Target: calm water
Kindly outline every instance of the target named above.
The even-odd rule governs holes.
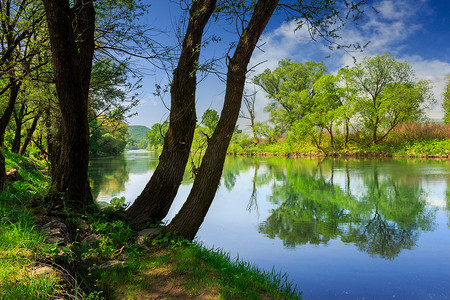
[[[275,269],[287,273],[290,279],[296,283],[308,299],[450,299],[450,161],[418,160],[356,160],[257,158],[242,158],[228,157],[221,183],[212,206],[196,238],[211,247],[221,248],[234,256],[249,261],[267,270]],[[90,165],[90,175],[94,196],[99,201],[109,202],[112,197],[126,197],[128,203],[132,202],[141,192],[157,165],[158,157],[155,153],[129,152],[121,156],[93,159]],[[192,180],[187,173],[166,222],[174,216],[189,192]]]

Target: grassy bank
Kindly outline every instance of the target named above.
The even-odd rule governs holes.
[[[236,155],[263,156],[288,156],[292,157],[301,156],[330,156],[347,157],[351,156],[356,157],[365,157],[369,156],[380,157],[409,157],[413,158],[420,157],[431,157],[450,158],[450,138],[443,140],[429,140],[409,141],[401,143],[385,143],[363,147],[353,146],[346,149],[341,149],[324,153],[311,144],[297,144],[282,140],[275,143],[268,144],[268,143],[250,145],[244,148],[232,148],[229,154]]]
[[[245,262],[232,260],[227,254],[217,249],[209,249],[197,244],[161,234],[150,243],[136,243],[136,234],[126,223],[122,207],[108,207],[104,208],[92,207],[80,212],[66,207],[61,211],[55,212],[47,204],[45,198],[50,180],[38,170],[46,170],[46,165],[41,162],[29,160],[14,154],[5,152],[7,169],[16,168],[20,176],[16,182],[8,181],[5,191],[0,195],[0,299],[152,299],[156,298],[203,299],[298,299],[302,296],[284,275],[264,272]],[[70,242],[49,244],[41,226],[56,216],[65,219],[67,226],[67,232],[71,237]]]
[[[248,155],[301,156],[346,156],[407,157],[433,157],[450,158],[450,125],[445,125],[433,123],[404,123],[399,126],[384,139],[375,144],[370,143],[370,140],[356,133],[348,137],[347,144],[344,136],[337,134],[333,137],[333,144],[331,144],[330,136],[325,134],[319,144],[307,139],[299,141],[293,136],[287,136],[273,141],[269,143],[267,140],[260,140],[258,144],[251,141],[253,140],[235,138],[230,146],[229,150],[229,154]]]
[[[10,153],[6,152],[6,169],[16,168],[20,176],[20,181],[8,182],[0,197],[0,299],[47,299],[57,294],[60,289],[59,279],[54,272],[36,272],[39,266],[43,264],[42,250],[45,246],[44,237],[36,227],[35,211],[36,203],[46,192],[48,185],[48,179],[37,169],[46,167],[41,163],[32,161]]]

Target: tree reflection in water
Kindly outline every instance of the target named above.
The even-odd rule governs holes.
[[[158,155],[156,152],[152,153],[149,160],[149,154],[144,152],[142,153],[137,152],[130,155],[130,152],[126,155],[122,154],[114,156],[104,157],[97,157],[90,160],[88,172],[89,180],[91,186],[93,198],[98,200],[100,194],[104,195],[108,195],[109,198],[115,197],[125,190],[125,185],[129,180],[129,174],[144,174],[155,169],[158,162]]]
[[[344,189],[334,183],[334,168],[332,160],[318,162],[315,168],[298,166],[287,168],[285,174],[273,184],[269,201],[279,205],[266,220],[259,225],[259,232],[264,234],[271,238],[277,237],[281,239],[286,247],[293,247],[306,244],[327,244],[330,240],[340,238],[342,242],[355,244],[359,249],[371,255],[393,260],[403,249],[411,249],[417,242],[421,230],[433,230],[436,210],[426,206],[425,191],[418,185],[418,180],[414,180],[408,184],[400,184],[400,180],[388,172],[381,174],[374,163],[359,176],[360,183],[356,192],[351,186],[348,164],[339,167],[345,170],[345,185]]]

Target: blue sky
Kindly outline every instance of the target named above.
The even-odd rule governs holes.
[[[372,56],[387,52],[401,61],[406,61],[412,65],[419,80],[426,79],[433,83],[433,90],[437,103],[428,113],[429,117],[435,119],[443,118],[443,111],[441,105],[446,76],[450,74],[450,0],[385,0],[372,2],[378,13],[369,8],[358,26],[349,26],[341,30],[342,44],[358,42],[362,44],[370,42],[363,53],[356,52],[351,55],[342,51],[330,51],[321,41],[313,42],[305,30],[294,31],[294,24],[283,22],[282,16],[276,16],[271,19],[260,41],[262,51],[256,49],[249,67],[254,66],[254,72],[249,74],[250,77],[263,71],[267,68],[272,69],[276,68],[278,61],[285,58],[303,62],[314,60],[324,62],[330,73],[336,73],[339,68],[353,65],[353,55],[358,61],[366,56]],[[151,71],[151,75],[145,76],[141,96],[141,103],[136,109],[137,115],[128,119],[130,125],[145,125],[149,127],[154,123],[164,121],[169,113],[160,98],[153,96],[155,84],[164,84],[169,80],[165,72]],[[176,39],[173,33],[179,18],[179,7],[171,1],[153,1],[148,14],[143,20],[153,27],[160,29],[165,32],[155,37],[166,43],[174,43]],[[197,90],[197,115],[199,120],[206,109],[211,108],[220,112],[223,102],[225,86],[215,75],[211,75],[199,84]],[[206,35],[213,33],[222,36],[222,42],[202,50],[203,59],[222,54],[229,42],[237,39],[236,35],[222,23],[214,23],[208,26]],[[256,116],[259,121],[268,120],[268,114],[264,112],[264,107],[268,102],[263,92],[257,92]],[[151,70],[151,65],[141,61],[142,68]],[[247,126],[247,120],[239,120],[240,128]],[[164,102],[170,103],[168,94]],[[249,90],[254,88],[248,85]]]

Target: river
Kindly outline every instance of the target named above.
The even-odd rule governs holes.
[[[309,159],[228,157],[217,194],[196,239],[208,247],[218,248],[268,271],[275,270],[287,274],[308,299],[450,299],[450,160],[394,159]],[[129,151],[119,156],[95,158],[90,161],[89,173],[93,196],[100,202],[108,202],[114,197],[125,197],[128,205],[138,196],[156,168],[158,157],[155,152]],[[188,194],[193,181],[190,174],[186,174],[174,203],[165,221],[169,222],[181,207]]]

